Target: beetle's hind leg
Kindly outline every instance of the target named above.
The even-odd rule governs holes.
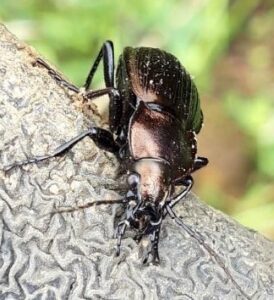
[[[5,171],[8,171],[14,168],[33,163],[37,163],[51,158],[65,154],[68,151],[75,145],[84,138],[88,136],[91,138],[98,147],[106,151],[114,153],[118,152],[120,148],[118,144],[114,140],[112,133],[104,129],[97,127],[93,127],[88,130],[80,134],[69,141],[56,148],[52,153],[48,155],[38,156],[33,157],[20,162],[17,162],[13,164],[9,165],[4,168]]]
[[[78,93],[80,92],[79,88],[74,85],[66,80],[51,67],[42,59],[41,58],[37,58],[34,64],[35,65],[39,65],[47,69],[47,70],[49,74],[57,83],[66,88],[76,93]]]
[[[102,46],[99,52],[97,57],[94,62],[87,77],[86,81],[84,85],[84,91],[88,91],[92,82],[94,76],[97,70],[99,64],[102,59],[103,61],[104,75],[104,79],[106,87],[114,87],[114,54],[113,43],[110,41],[106,41]]]

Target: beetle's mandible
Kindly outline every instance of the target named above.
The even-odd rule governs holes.
[[[122,163],[126,165],[128,172],[128,191],[123,199],[112,201],[103,201],[91,202],[83,208],[95,204],[122,203],[126,206],[124,217],[119,223],[116,230],[117,240],[117,254],[120,253],[121,240],[127,228],[134,228],[137,232],[137,240],[141,240],[143,236],[149,236],[151,242],[149,250],[144,258],[144,262],[150,260],[154,263],[159,263],[158,245],[160,230],[163,218],[168,214],[182,227],[187,228],[173,211],[172,207],[186,196],[192,187],[193,181],[191,174],[208,163],[206,158],[196,156],[197,148],[195,135],[199,133],[203,122],[203,118],[197,89],[190,75],[174,56],[160,49],[143,47],[136,48],[126,47],[119,59],[115,81],[114,68],[114,51],[112,41],[107,41],[103,45],[87,77],[82,94],[87,99],[93,99],[108,94],[110,99],[109,108],[109,131],[98,127],[92,127],[56,149],[52,154],[33,158],[7,166],[6,170],[30,163],[34,163],[63,154],[85,137],[90,137],[99,148],[114,153]],[[103,61],[105,88],[93,91],[89,89],[94,75],[101,60]],[[76,93],[80,93],[80,89],[64,80],[41,59],[37,59],[36,63],[46,68],[51,76],[62,85]],[[175,187],[180,185],[184,188],[175,196]]]

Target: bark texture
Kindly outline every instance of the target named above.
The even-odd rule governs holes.
[[[204,204],[192,194],[182,203],[178,204],[175,211],[196,233],[204,238],[204,244],[200,243],[167,217],[164,222],[159,246],[161,266],[143,265],[140,258],[140,248],[129,235],[123,242],[121,256],[115,258],[114,251],[115,241],[113,237],[115,216],[121,209],[119,205],[95,207],[73,213],[49,215],[56,207],[73,206],[97,199],[120,198],[119,191],[122,195],[122,179],[116,178],[118,161],[111,155],[100,151],[87,137],[65,156],[37,164],[15,169],[7,173],[0,170],[0,299],[186,299],[274,299],[274,243],[255,232],[242,226],[227,216]],[[76,95],[72,96],[63,88],[57,85],[44,68],[33,66],[37,53],[28,46],[19,41],[2,26],[0,28],[0,169],[7,165],[33,156],[48,153],[59,145],[86,129],[96,119],[88,117],[75,105],[80,97]]]

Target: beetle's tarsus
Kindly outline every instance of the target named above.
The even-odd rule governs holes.
[[[159,265],[160,261],[160,259],[158,250],[158,246],[157,244],[157,249],[153,249],[153,245],[150,245],[152,248],[145,253],[143,257],[142,262],[144,264],[150,263],[154,265]]]
[[[120,100],[120,95],[117,89],[111,87],[107,87],[107,88],[91,91],[90,91],[83,93],[83,96],[88,99],[91,100],[92,100],[99,97],[106,95],[108,95],[114,99],[115,97],[115,101]]]
[[[126,220],[122,221],[117,225],[117,227],[115,233],[115,237],[117,238],[116,251],[116,256],[118,256],[120,255],[120,251],[122,238],[125,233],[126,229],[128,225]]]
[[[47,70],[49,74],[57,83],[66,88],[76,93],[79,93],[79,88],[72,84],[66,80],[51,67],[50,67],[48,63],[46,63],[43,59],[39,58],[37,58],[34,64],[35,65],[39,65],[47,69]]]

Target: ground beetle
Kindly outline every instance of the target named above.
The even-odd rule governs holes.
[[[203,118],[197,89],[191,77],[177,59],[172,55],[159,49],[146,47],[134,48],[126,47],[119,59],[116,75],[116,88],[114,82],[114,51],[112,41],[107,41],[103,45],[89,73],[82,92],[85,99],[92,99],[108,94],[110,99],[109,108],[109,123],[110,131],[97,127],[92,127],[56,149],[52,154],[33,158],[8,166],[6,170],[26,164],[40,161],[63,154],[86,136],[90,137],[99,148],[116,154],[121,163],[125,165],[129,173],[128,178],[129,190],[124,198],[111,201],[92,202],[79,208],[89,207],[94,204],[123,203],[126,207],[124,219],[119,223],[116,230],[117,240],[117,255],[120,251],[121,240],[128,226],[137,230],[136,240],[140,241],[143,236],[148,236],[151,242],[148,251],[144,258],[144,263],[150,258],[153,263],[159,262],[158,243],[160,230],[163,218],[168,214],[192,236],[195,237],[194,231],[183,223],[175,214],[172,207],[186,196],[193,184],[191,173],[204,166],[209,162],[206,158],[196,156],[197,149],[195,136],[201,129]],[[103,59],[105,88],[93,91],[89,90],[94,75],[101,60]],[[77,93],[81,92],[77,87],[69,83],[62,78],[42,60],[38,58],[36,63],[46,68],[52,77],[65,87]],[[175,196],[175,187],[180,185],[184,187],[182,191]]]

